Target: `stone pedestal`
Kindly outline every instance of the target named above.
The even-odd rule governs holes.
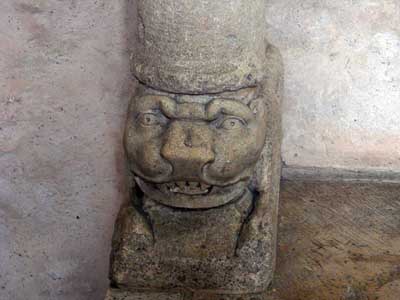
[[[137,292],[121,291],[117,289],[110,289],[108,292],[105,300],[270,300],[266,294],[230,295],[207,293],[193,292],[177,292],[173,293],[151,292]]]

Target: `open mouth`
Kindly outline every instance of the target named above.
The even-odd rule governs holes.
[[[162,192],[166,192],[178,194],[191,195],[204,195],[208,194],[212,190],[213,186],[200,182],[183,181],[179,181],[177,182],[172,182],[160,184],[156,184],[156,188]]]
[[[136,175],[135,179],[143,193],[151,199],[156,201],[164,205],[172,207],[191,209],[206,209],[220,206],[239,198],[244,192],[248,181],[239,181],[233,184],[222,186],[206,184],[202,181],[173,181],[162,183],[157,183],[144,180],[137,176]]]

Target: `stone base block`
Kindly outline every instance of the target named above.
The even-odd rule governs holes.
[[[107,294],[105,300],[268,300],[267,296],[262,294],[234,295],[220,294],[200,292],[193,292],[195,293],[187,292],[138,292],[124,291],[117,289],[110,289]]]
[[[204,293],[197,293],[192,296],[192,298],[184,299],[185,300],[269,300],[265,297],[266,296],[261,294],[231,295],[224,294],[224,295],[220,294]]]
[[[109,289],[106,296],[105,300],[186,300],[183,294],[181,293],[174,293],[152,292],[133,292],[123,291],[116,289]]]

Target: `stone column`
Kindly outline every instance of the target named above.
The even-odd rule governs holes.
[[[272,279],[275,261],[278,197],[280,173],[280,109],[282,78],[282,67],[280,53],[265,40],[265,0],[137,0],[138,25],[136,43],[132,60],[132,71],[140,83],[132,100],[127,120],[124,144],[134,185],[130,202],[123,206],[116,224],[110,270],[111,287],[106,299],[120,300],[159,299],[184,300],[261,299]]]

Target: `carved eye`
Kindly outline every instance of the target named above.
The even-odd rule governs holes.
[[[143,113],[139,115],[138,120],[139,123],[144,126],[155,126],[159,125],[163,122],[162,117],[154,113]]]
[[[234,130],[239,129],[245,126],[246,124],[246,123],[243,119],[236,117],[230,117],[225,119],[224,119],[222,123],[220,124],[219,128],[227,130]]]

